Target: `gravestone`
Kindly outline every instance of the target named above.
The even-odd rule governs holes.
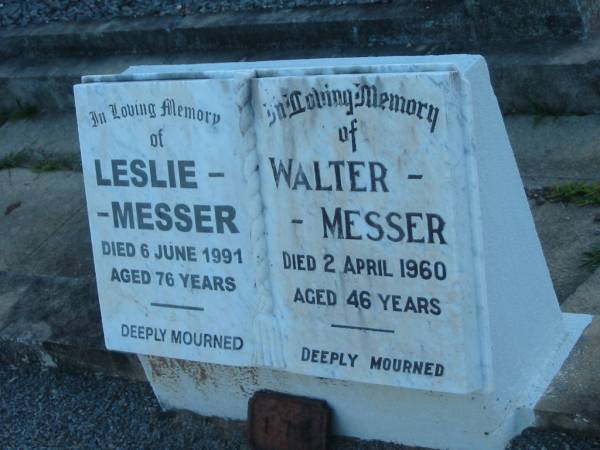
[[[89,217],[107,347],[138,354],[161,404],[229,418],[245,419],[247,400],[255,390],[268,389],[325,399],[335,412],[334,432],[364,438],[443,448],[499,448],[533,420],[532,408],[589,320],[589,316],[561,315],[483,58],[475,56],[399,57],[135,67],[118,76],[88,76],[75,89]],[[158,356],[202,362],[180,362]]]

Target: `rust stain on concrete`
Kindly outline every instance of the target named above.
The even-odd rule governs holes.
[[[187,361],[183,360],[175,360],[179,366],[180,369],[188,376],[195,380],[199,384],[200,384],[206,381],[208,377],[207,372],[210,370],[208,365],[196,362]]]

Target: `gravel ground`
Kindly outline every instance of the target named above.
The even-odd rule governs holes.
[[[188,413],[162,413],[148,384],[119,379],[80,375],[74,375],[52,370],[41,370],[35,367],[19,367],[0,365],[0,449],[19,448],[37,449],[58,448],[103,448],[168,449],[186,448],[213,450],[248,450],[245,440],[245,429],[241,424],[214,419],[201,418]],[[508,450],[564,450],[568,449],[587,450],[600,449],[600,439],[580,437],[559,432],[530,429],[515,439]],[[368,443],[347,439],[336,438],[331,446],[331,450],[399,450],[407,447],[372,442]]]
[[[211,450],[244,448],[241,443],[244,431],[239,427],[223,427],[223,422],[195,417],[190,414],[163,413],[147,384],[116,379],[66,374],[61,372],[2,365],[0,369],[0,448],[26,448],[31,449],[54,448],[162,448],[193,448]]]
[[[362,4],[387,2],[390,0],[198,0],[63,0],[0,0],[0,27],[14,27],[55,22],[77,22],[109,20],[115,18],[128,18],[133,17],[186,15],[212,13],[218,12],[279,9],[324,5]]]

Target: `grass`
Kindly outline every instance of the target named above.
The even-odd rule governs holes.
[[[551,201],[571,202],[583,206],[593,205],[600,206],[600,183],[589,184],[581,183],[568,183],[570,184],[560,185],[549,188],[545,198]],[[600,267],[600,245],[596,245],[590,250],[583,253],[581,266],[591,269],[592,271]]]
[[[528,100],[529,104],[529,108],[534,119],[533,125],[536,127],[541,124],[544,119],[549,118],[555,121],[562,116],[582,116],[587,114],[585,112],[576,110],[575,111],[567,109],[567,98],[565,97],[559,98],[556,102],[552,104],[538,101],[530,96]]]
[[[19,102],[17,102],[17,107],[14,109],[6,112],[0,113],[0,125],[7,121],[28,119],[34,117],[39,113],[39,109],[35,105],[27,104],[23,104],[23,105]]]
[[[65,158],[55,158],[53,159],[48,159],[35,163],[32,168],[33,171],[38,173],[42,172],[65,171],[75,170],[76,166],[75,162],[69,159]]]
[[[546,196],[548,200],[552,201],[571,202],[581,206],[592,205],[600,205],[600,183],[587,184],[585,183],[571,183],[552,187]]]
[[[0,170],[6,169],[23,168],[29,168],[34,172],[38,173],[60,171],[71,171],[80,170],[80,165],[75,157],[70,158],[64,156],[46,157],[43,159],[34,158],[34,150],[29,149],[18,152],[12,152],[0,159]]]
[[[582,262],[582,266],[590,268],[592,271],[600,267],[600,245],[592,248],[592,250],[588,251],[583,254]]]
[[[544,118],[552,117],[555,121],[560,115],[563,115],[566,109],[566,103],[564,99],[557,105],[552,106],[547,104],[538,102],[534,98],[530,97],[529,100],[531,112],[534,117],[534,127],[536,127],[542,122]]]
[[[533,115],[535,116],[552,117],[560,116],[565,114],[566,108],[566,102],[564,99],[556,105],[550,105],[545,103],[541,103],[532,98],[529,98],[530,107]]]
[[[9,116],[10,120],[19,120],[31,118],[36,116],[40,112],[36,106],[28,104],[24,105],[19,105],[16,109],[11,112]]]
[[[0,159],[0,170],[17,168],[18,167],[22,167],[30,161],[30,155],[24,151],[18,152],[11,152],[6,155]]]

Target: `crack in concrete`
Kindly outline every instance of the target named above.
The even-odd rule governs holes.
[[[33,249],[18,260],[18,265],[24,262],[28,259],[46,244],[50,239],[56,235],[59,230],[60,230],[76,216],[79,212],[85,208],[85,205],[81,205],[71,212],[65,220],[64,220],[52,231],[37,245]]]

